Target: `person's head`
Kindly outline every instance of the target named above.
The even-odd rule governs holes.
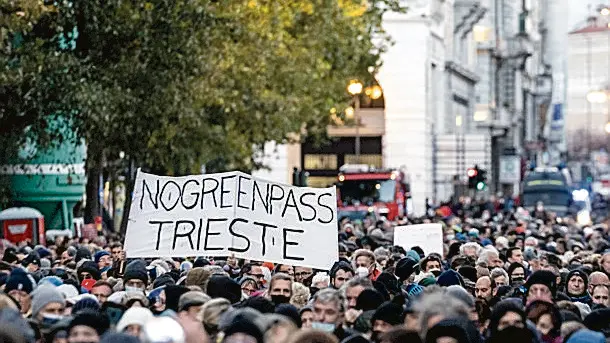
[[[148,275],[146,271],[146,263],[142,260],[135,260],[128,264],[125,270],[123,277],[124,286],[126,291],[139,291],[143,292],[146,288],[148,284],[149,279]]]
[[[64,297],[54,286],[45,285],[35,289],[37,290],[33,293],[32,302],[32,318],[42,325],[48,327],[54,324],[62,318],[66,304]]]
[[[328,274],[321,272],[320,272],[315,275],[314,275],[312,279],[311,286],[318,289],[328,288],[330,285],[330,278]]]
[[[510,280],[510,285],[514,287],[517,287],[522,285],[525,281],[526,271],[525,273],[525,268],[522,264],[517,262],[512,262],[508,268],[508,272]]]
[[[523,253],[520,247],[510,247],[506,252],[507,261],[510,263],[518,263],[522,264],[523,262]]]
[[[373,285],[369,278],[361,277],[357,277],[350,280],[343,285],[345,293],[345,297],[348,303],[348,307],[351,309],[356,307],[357,298],[363,290],[368,289],[374,289]]]
[[[484,249],[483,249],[477,261],[477,264],[482,264],[484,263],[489,269],[498,268],[502,268],[503,266],[503,262],[500,258],[498,252],[494,250]]]
[[[421,268],[423,272],[428,273],[434,271],[442,271],[442,262],[440,258],[439,259],[437,255],[429,255],[420,262]]]
[[[336,268],[331,271],[331,286],[336,289],[340,289],[345,283],[354,277],[354,271],[352,267],[348,263],[344,262],[341,262],[337,264]]]
[[[369,272],[370,276],[376,268],[376,259],[374,254],[370,250],[364,249],[359,249],[355,251],[353,259],[354,269],[361,268],[366,268]]]
[[[246,268],[244,268],[248,271],[244,274],[256,280],[258,284],[258,289],[259,287],[259,290],[263,283],[264,277],[265,276],[263,272],[262,267],[257,265],[252,265]]]
[[[116,262],[121,261],[123,258],[123,247],[121,243],[112,243],[110,247],[110,252],[112,256],[112,260]]]
[[[609,276],[602,272],[594,272],[589,275],[588,286],[588,290],[590,294],[593,294],[593,288],[594,288],[599,285],[605,285],[610,288],[610,281]]]
[[[27,314],[31,308],[31,303],[32,299],[31,294],[35,287],[34,279],[21,268],[15,268],[10,274],[5,285],[4,292],[12,297],[19,305],[23,314]]]
[[[294,277],[294,267],[290,265],[282,264],[278,264],[274,270],[274,274],[281,273],[287,274],[288,275],[292,277]]]
[[[601,284],[594,287],[591,293],[592,300],[594,304],[602,305],[602,306],[606,307],[610,307],[609,292],[609,286]]]
[[[509,284],[509,277],[507,272],[502,268],[496,268],[492,269],[490,277],[494,284],[494,295],[498,288],[504,286],[508,286]]]
[[[397,326],[388,331],[381,335],[380,335],[378,339],[379,343],[401,343],[405,342],[414,343],[421,343],[421,339],[416,331],[412,331],[400,326]]]
[[[73,318],[68,327],[68,343],[96,343],[100,342],[100,337],[109,329],[110,325],[108,317],[98,312],[88,311],[81,311]]]
[[[478,243],[474,242],[469,242],[459,247],[461,248],[460,249],[460,255],[462,255],[476,259],[477,259],[479,255],[481,252],[482,248]]]
[[[125,333],[131,336],[140,337],[143,329],[146,324],[153,316],[152,312],[148,309],[143,307],[133,307],[128,309],[123,315],[119,321],[116,327],[116,331],[120,333]]]
[[[201,310],[204,304],[210,300],[210,297],[204,293],[200,291],[188,291],[180,296],[178,304],[178,311],[191,318],[197,321],[197,317]]]
[[[344,300],[339,291],[328,288],[319,291],[313,296],[312,303],[314,322],[333,325],[335,327],[340,326],[343,322],[343,315],[345,311],[344,306]]]
[[[274,275],[271,279],[269,289],[269,295],[271,300],[277,305],[283,303],[288,303],[292,295],[292,278],[289,274],[279,273]]]
[[[545,300],[553,303],[557,289],[557,278],[555,274],[549,271],[542,270],[533,273],[527,280],[525,286],[527,290],[526,303],[528,303],[534,300]]]
[[[587,292],[587,288],[588,278],[585,272],[581,270],[572,270],[568,275],[566,279],[566,288],[568,296],[581,296]]]
[[[535,301],[528,305],[526,310],[527,318],[536,325],[538,331],[544,336],[559,337],[562,323],[562,318],[558,308],[552,303],[541,301]]]
[[[425,337],[429,329],[445,319],[460,318],[468,320],[470,313],[470,308],[461,300],[456,297],[447,295],[443,289],[428,294],[424,293],[422,299],[414,304],[414,312],[419,314],[418,322],[419,332],[422,337]]]
[[[227,313],[231,308],[231,304],[229,300],[222,298],[217,298],[209,301],[203,306],[200,315],[199,315],[206,331],[209,335],[214,335],[218,333],[220,320],[226,312]]]
[[[107,282],[105,281],[97,281],[92,288],[90,292],[91,295],[95,296],[98,300],[99,304],[102,305],[108,300],[108,298],[113,292],[112,286]]]
[[[240,284],[242,291],[242,292],[245,296],[249,297],[253,294],[258,291],[258,285],[257,281],[253,278],[245,276],[240,282]]]
[[[600,265],[602,269],[606,274],[610,275],[610,251],[609,253],[605,253],[602,257],[600,261]]]
[[[110,253],[104,250],[103,250],[96,252],[94,256],[94,260],[97,265],[98,269],[103,271],[103,270],[107,269],[112,266],[113,262],[112,258]]]
[[[521,306],[510,300],[504,300],[494,306],[490,320],[489,329],[492,334],[502,331],[510,327],[525,328],[527,318]]]
[[[313,307],[307,306],[300,309],[300,315],[303,329],[308,329],[312,328],[312,324],[314,319]]]
[[[491,278],[486,276],[485,276],[478,279],[475,285],[475,294],[476,298],[484,300],[488,302],[492,299],[493,295],[492,284]]]
[[[304,307],[308,302],[310,298],[311,294],[309,287],[297,282],[292,282],[292,295],[290,300],[290,304],[294,305],[295,307],[300,308]]]
[[[294,277],[296,282],[301,282],[299,283],[307,284],[308,279],[312,276],[313,272],[313,268],[305,267],[297,266],[296,268],[295,266]]]
[[[371,320],[374,342],[382,334],[387,332],[393,327],[402,323],[403,321],[402,313],[403,311],[402,306],[391,302],[387,302],[379,306],[373,315]]]

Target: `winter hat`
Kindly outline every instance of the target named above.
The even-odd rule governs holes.
[[[471,281],[471,282],[476,283],[478,279],[477,276],[477,272],[476,268],[469,266],[462,266],[458,269],[458,273],[464,278]]]
[[[582,319],[580,316],[580,314],[576,314],[575,312],[568,310],[560,310],[560,313],[562,318],[562,322],[564,323],[568,322],[573,321],[577,322],[582,323]]]
[[[476,339],[479,335],[476,331],[476,329],[471,322],[463,318],[447,319],[441,321],[429,329],[426,335],[426,343],[438,342],[436,341],[442,337],[450,337],[459,343],[471,343],[480,342],[480,339]]]
[[[38,282],[38,286],[40,286],[44,284],[49,284],[56,287],[57,287],[64,284],[63,283],[62,279],[56,276],[48,276],[43,278]]]
[[[146,262],[143,260],[134,260],[128,264],[126,268],[123,276],[123,280],[125,283],[130,280],[138,280],[142,281],[146,285],[148,285],[148,275],[146,269]]]
[[[41,258],[40,261],[40,268],[46,270],[51,268],[51,261],[49,259],[45,258]]]
[[[604,334],[587,329],[580,329],[571,335],[565,343],[605,343],[606,341]]]
[[[86,326],[94,329],[101,336],[110,328],[110,324],[109,320],[107,316],[98,312],[91,311],[87,310],[83,310],[74,317],[69,326],[67,331],[70,332],[74,327],[79,326]]]
[[[201,268],[211,264],[209,260],[205,258],[201,258],[201,257],[195,260],[193,264],[193,268]]]
[[[261,296],[254,296],[246,299],[239,304],[238,308],[250,308],[258,311],[263,314],[269,314],[275,312],[275,305],[269,300]]]
[[[228,300],[233,304],[238,303],[241,299],[241,288],[239,284],[235,281],[227,276],[217,274],[210,277],[207,287],[207,293],[210,297],[215,298],[224,298]]]
[[[12,328],[15,332],[20,334],[20,336],[24,338],[27,343],[33,343],[36,341],[35,332],[26,320],[24,319],[19,311],[11,308],[5,307],[7,308],[0,309],[0,323],[10,323]]]
[[[30,264],[33,264],[39,266],[41,265],[40,260],[40,256],[34,251],[32,251],[26,256],[22,262],[22,264],[25,268],[26,267]]]
[[[210,300],[210,297],[204,293],[199,291],[188,291],[180,296],[178,304],[178,311],[184,311],[188,310],[191,306],[203,306],[206,302]]]
[[[101,308],[99,303],[97,299],[93,296],[86,294],[85,296],[74,304],[72,308],[72,313],[73,315],[77,314],[81,311],[86,310],[95,312],[100,311]]]
[[[473,296],[469,293],[462,287],[457,285],[454,285],[447,287],[447,294],[448,294],[461,301],[469,307],[475,307],[475,300]]]
[[[155,316],[152,313],[148,308],[142,307],[131,307],[125,312],[119,321],[116,327],[116,332],[123,332],[128,326],[133,325],[138,325],[142,327],[151,319]]]
[[[417,283],[423,287],[431,286],[436,284],[436,279],[433,277],[426,277],[424,278]]]
[[[241,320],[236,320],[229,324],[224,330],[224,337],[228,337],[234,334],[241,333],[252,337],[256,339],[257,343],[264,343],[264,335],[260,327],[251,321],[244,319],[239,319]]]
[[[101,338],[100,343],[140,343],[140,340],[136,337],[127,334],[119,333],[114,333],[110,332],[106,334]]]
[[[391,302],[386,302],[380,306],[375,312],[371,321],[373,324],[375,320],[379,320],[387,323],[391,325],[398,325],[403,322],[402,313],[403,311],[402,306]]]
[[[355,309],[365,311],[373,310],[377,309],[385,300],[382,294],[378,291],[374,289],[364,289],[357,298]]]
[[[398,281],[395,276],[387,272],[383,272],[377,277],[376,281],[384,285],[387,291],[392,294],[398,294],[400,291],[399,284],[398,286]]]
[[[77,249],[75,257],[75,262],[77,263],[84,259],[91,260],[91,253],[88,248],[84,247],[81,247]]]
[[[102,257],[106,256],[110,256],[110,253],[105,250],[100,250],[94,254],[94,261],[96,265],[97,265]]]
[[[528,292],[532,285],[539,284],[547,286],[550,290],[554,298],[558,290],[557,289],[556,278],[555,274],[549,271],[545,270],[541,270],[533,273],[527,280],[525,285]]]
[[[59,286],[57,286],[57,290],[63,295],[65,299],[70,299],[79,295],[79,291],[72,285],[67,284],[63,284]]]
[[[157,277],[153,283],[153,289],[155,289],[159,287],[171,285],[175,285],[175,282],[173,278],[168,274],[164,274],[158,277]]]
[[[524,310],[521,305],[511,300],[503,300],[494,306],[490,318],[490,322],[488,326],[490,329],[490,334],[493,335],[498,332],[498,326],[501,319],[506,313],[511,312],[517,313],[525,323],[527,319]]]
[[[299,328],[301,328],[302,324],[301,316],[300,315],[298,310],[294,305],[290,304],[281,304],[276,307],[275,312],[277,314],[283,315],[284,316],[292,320],[293,323]]]
[[[423,293],[424,289],[425,288],[420,285],[416,284],[409,284],[404,287],[404,289],[406,294],[410,297],[418,296],[419,294]]]
[[[410,258],[415,261],[418,262],[421,260],[420,254],[416,251],[413,249],[412,249],[408,251],[406,255],[407,258]]]
[[[585,325],[588,329],[601,332],[607,337],[610,337],[610,308],[605,308],[603,309],[595,310],[585,317],[584,322]]]
[[[92,261],[84,261],[78,269],[77,272],[80,280],[80,275],[85,272],[90,274],[94,280],[98,280],[102,277],[96,263]]]
[[[32,277],[28,274],[24,270],[20,268],[15,268],[10,274],[7,280],[4,291],[8,293],[13,290],[18,290],[23,291],[29,294],[35,289],[35,283]]]
[[[461,275],[457,272],[453,270],[447,270],[440,275],[437,280],[437,284],[440,286],[446,287],[454,285],[458,285],[463,287],[465,286],[464,281]]]
[[[417,263],[417,262],[410,258],[402,258],[397,262],[395,270],[395,274],[399,279],[402,282],[408,279],[412,274]]]
[[[186,293],[190,291],[190,289],[186,287],[182,286],[173,285],[165,286],[166,302],[166,308],[175,311],[173,312],[178,312],[179,306],[179,301],[181,296]]]
[[[54,303],[58,303],[63,305],[64,307],[66,303],[62,293],[57,290],[57,288],[49,285],[44,285],[38,288],[33,292],[32,303],[32,317],[36,318],[42,309],[49,304]]]

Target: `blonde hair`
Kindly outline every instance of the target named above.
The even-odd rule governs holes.
[[[217,298],[211,300],[204,304],[201,310],[198,315],[198,317],[201,321],[203,323],[204,327],[209,334],[215,334],[218,330],[218,326],[220,319],[225,313],[231,309],[231,304],[228,299],[221,298]]]
[[[301,283],[293,282],[292,285],[292,296],[290,300],[290,303],[299,309],[305,306],[308,302],[311,295],[309,288]]]

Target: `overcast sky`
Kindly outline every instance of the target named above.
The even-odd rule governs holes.
[[[572,31],[576,25],[585,21],[587,16],[590,12],[589,11],[589,4],[592,11],[600,5],[610,5],[610,0],[568,0],[570,8],[568,14],[568,20],[569,30]]]

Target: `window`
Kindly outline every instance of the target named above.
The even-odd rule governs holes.
[[[371,166],[371,165],[377,168],[382,168],[382,155],[372,154],[361,154],[359,160],[358,160],[356,155],[345,155],[345,164],[365,164]]]
[[[338,168],[337,156],[330,154],[306,154],[304,157],[304,170],[337,170]]]

